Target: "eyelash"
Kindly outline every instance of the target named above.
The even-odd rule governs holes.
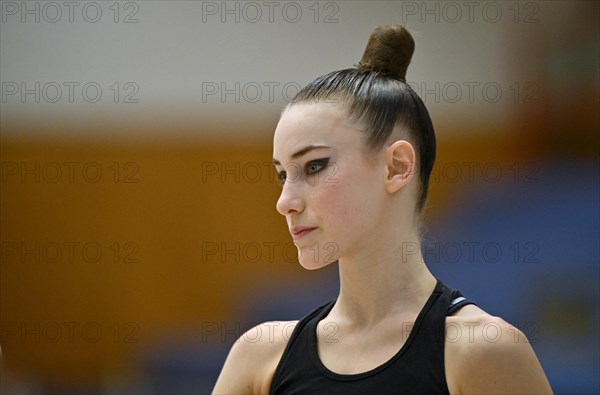
[[[329,162],[329,158],[322,158],[318,159],[308,162],[305,166],[305,172],[307,176],[313,175],[318,173],[326,168]],[[285,171],[278,172],[278,179],[281,185],[284,185],[287,175]],[[313,166],[319,166],[318,170],[310,171],[309,172],[309,168]]]

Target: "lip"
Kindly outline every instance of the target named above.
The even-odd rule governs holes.
[[[317,228],[318,227],[297,226],[292,226],[290,229],[290,233],[291,233],[294,240],[298,240],[303,237],[307,235]]]

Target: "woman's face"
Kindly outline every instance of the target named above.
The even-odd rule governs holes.
[[[385,212],[384,204],[387,195],[384,185],[386,174],[385,160],[381,154],[369,152],[364,142],[364,135],[359,129],[359,125],[350,122],[346,109],[342,105],[333,103],[300,103],[290,107],[283,113],[274,134],[274,164],[283,184],[276,208],[284,216],[298,250],[300,264],[307,269],[317,269],[346,256],[358,256],[367,252],[376,245],[379,230],[377,226]]]

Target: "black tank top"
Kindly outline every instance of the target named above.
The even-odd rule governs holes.
[[[449,394],[446,381],[444,363],[445,327],[445,318],[462,306],[473,303],[463,297],[459,291],[448,288],[438,279],[434,290],[418,315],[406,341],[399,351],[385,363],[369,371],[357,374],[337,374],[326,368],[318,357],[317,346],[317,325],[331,310],[336,300],[319,307],[299,321],[292,334],[274,374],[270,389],[271,395],[317,394]]]

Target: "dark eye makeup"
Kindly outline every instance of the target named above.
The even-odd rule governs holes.
[[[315,174],[321,171],[328,165],[329,159],[330,158],[320,158],[322,159],[318,159],[311,161],[308,162],[305,167],[305,173],[308,175]]]
[[[331,158],[321,158],[306,162],[304,168],[304,173],[307,177],[318,173],[327,167],[327,166]],[[285,183],[287,175],[286,171],[282,171],[278,173],[278,180],[281,185]]]
[[[285,181],[287,175],[285,171],[282,171],[278,173],[278,180],[281,185],[282,185],[286,182]]]

